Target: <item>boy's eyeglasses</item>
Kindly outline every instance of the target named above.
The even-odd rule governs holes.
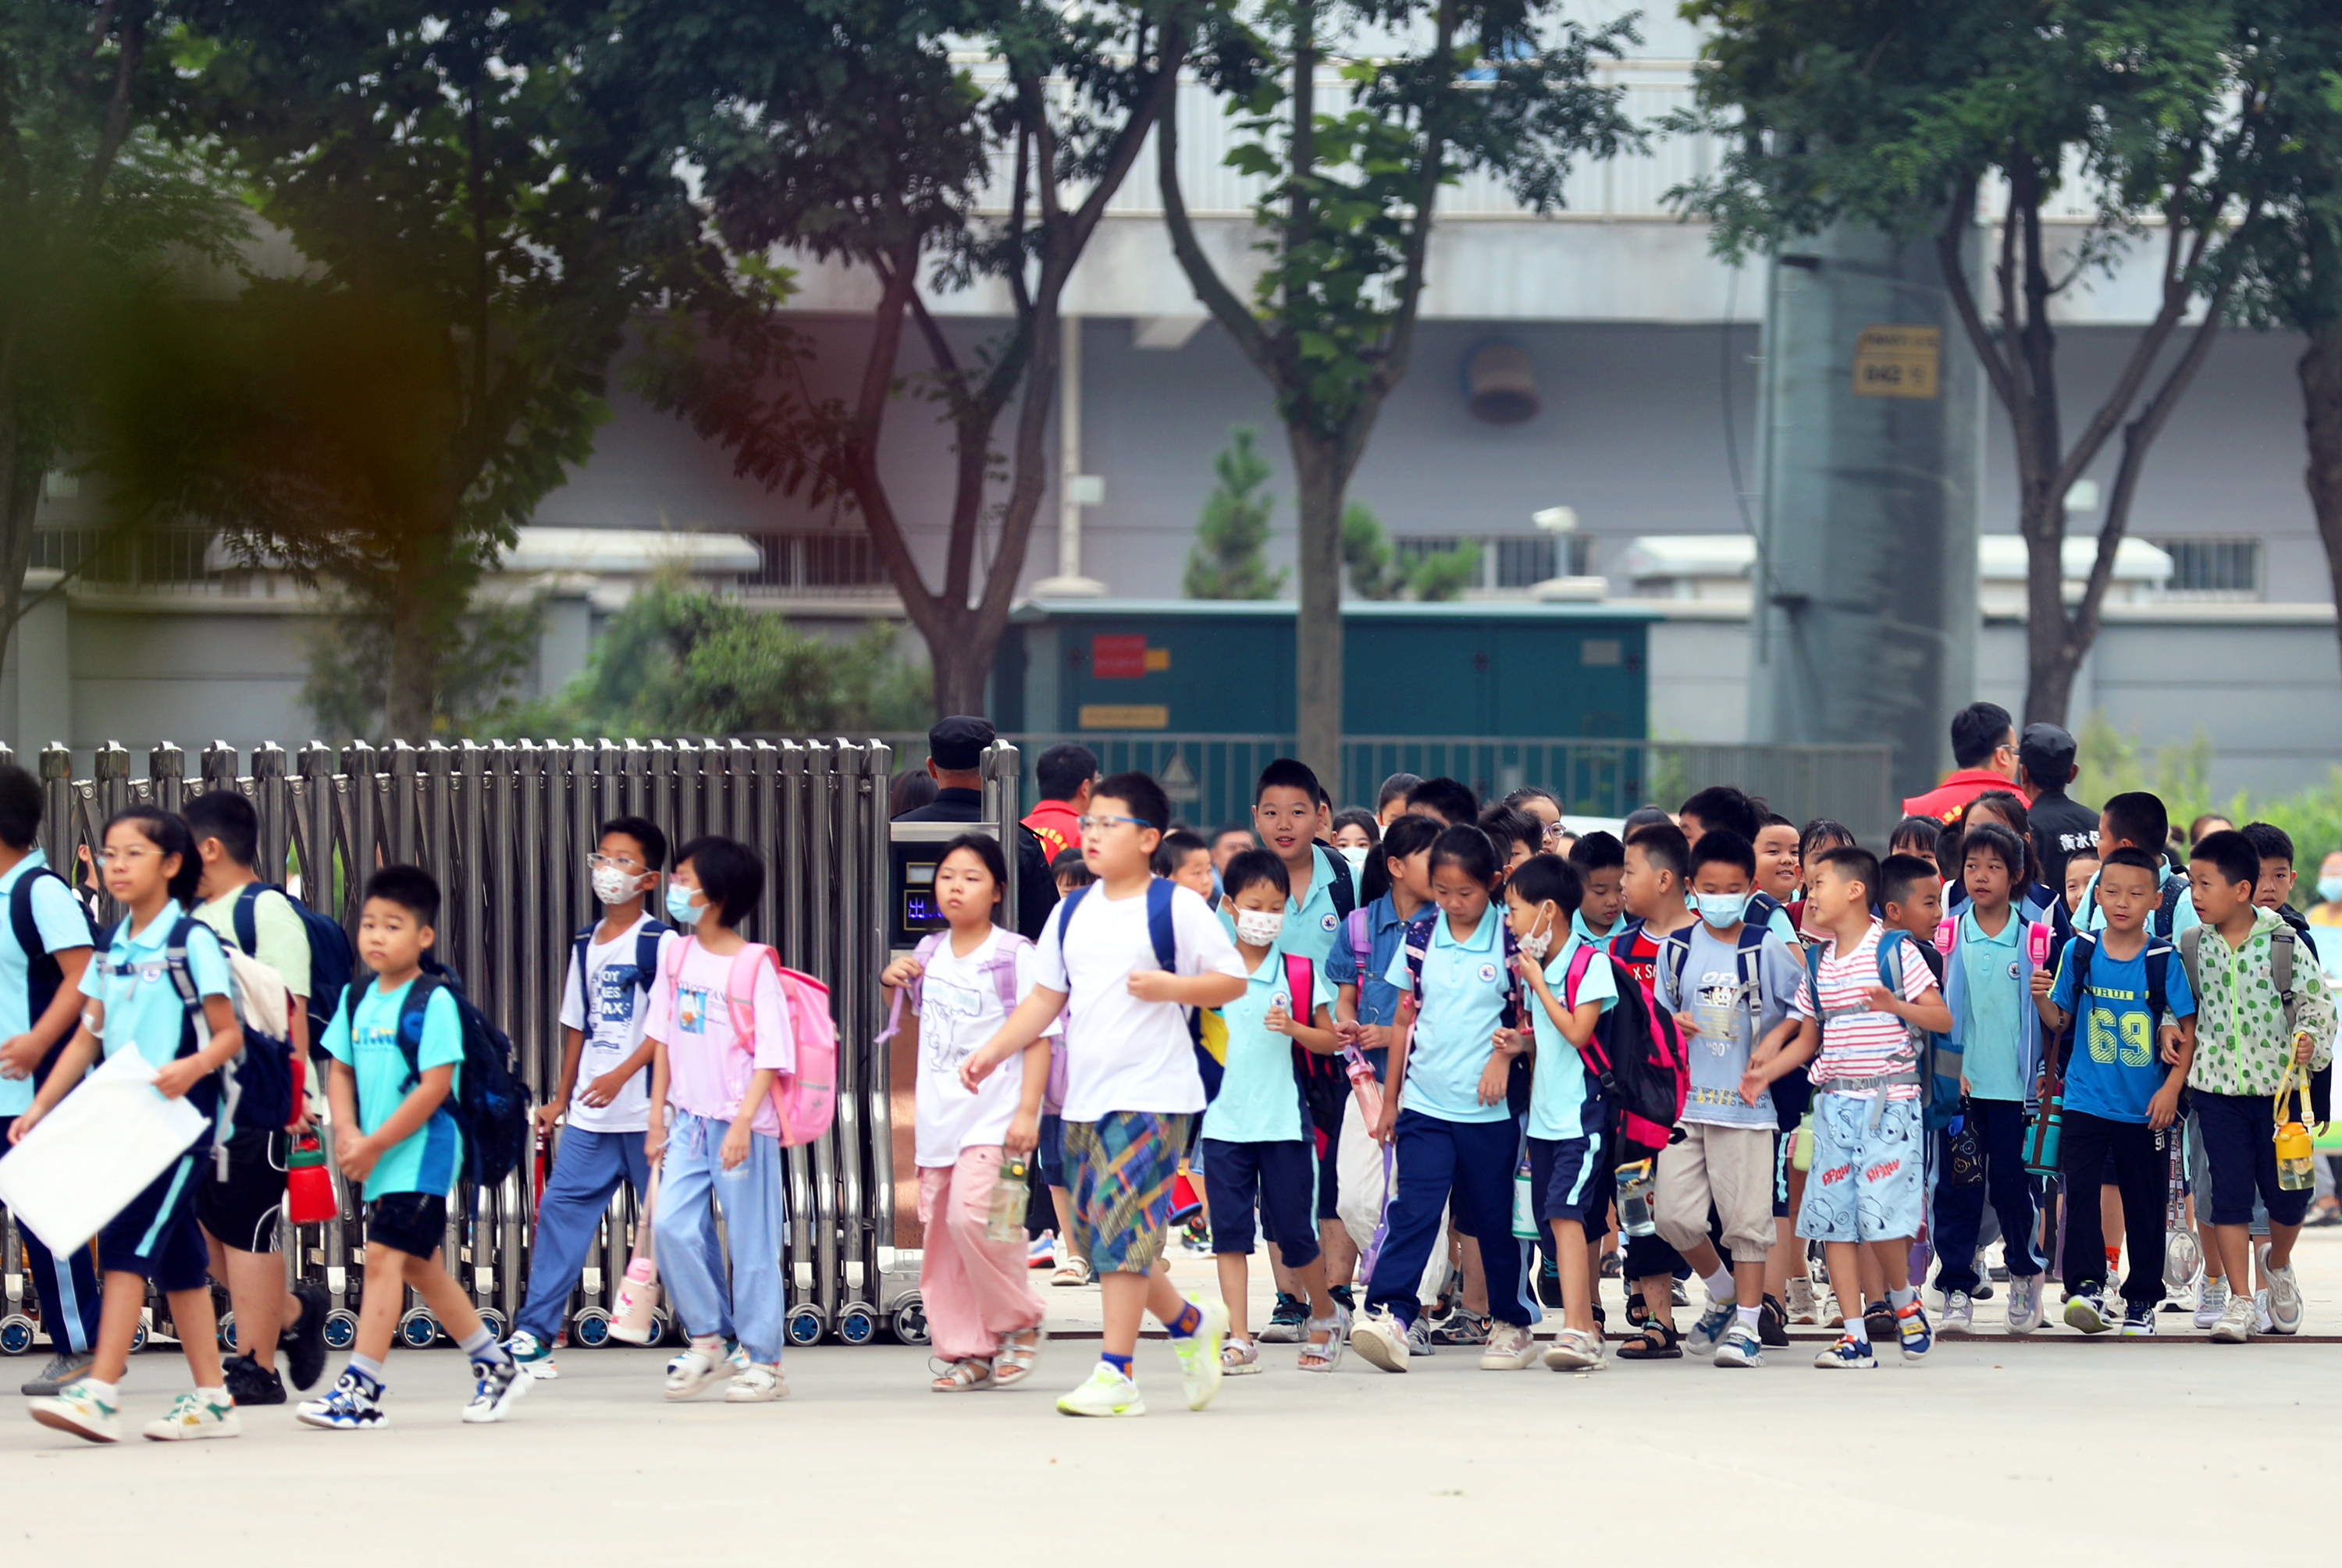
[[[1126,815],[1090,814],[1079,819],[1077,825],[1085,835],[1102,832],[1114,824],[1127,824],[1143,829],[1151,828],[1153,824],[1142,819]]]
[[[615,856],[596,853],[588,855],[586,863],[589,870],[608,868],[624,872],[641,873],[646,869],[641,863],[629,857]]]

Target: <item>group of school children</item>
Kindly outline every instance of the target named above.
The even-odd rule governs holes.
[[[1486,809],[1456,780],[1394,776],[1373,811],[1338,812],[1307,766],[1280,758],[1259,774],[1250,827],[1189,834],[1147,774],[1084,775],[1051,822],[1060,897],[1032,940],[1012,929],[1002,844],[973,829],[943,847],[934,877],[940,927],[881,980],[916,1016],[916,1119],[923,1296],[941,1393],[1013,1387],[1033,1375],[1046,1336],[1033,1263],[1102,1290],[1099,1360],[1056,1408],[1082,1417],[1144,1414],[1132,1360],[1146,1314],[1167,1330],[1191,1410],[1287,1343],[1302,1373],[1332,1373],[1349,1352],[1388,1373],[1447,1347],[1475,1347],[1484,1370],[1601,1371],[1614,1357],[1759,1368],[1797,1323],[1839,1328],[1817,1367],[1871,1369],[1885,1341],[1907,1363],[1966,1332],[2004,1276],[2007,1333],[2043,1325],[2046,1280],[2063,1279],[2067,1324],[2151,1335],[2166,1294],[2166,1223],[2201,1227],[2196,1323],[2219,1343],[2299,1333],[2305,1308],[2290,1259],[2310,1194],[2277,1168],[2285,1091],[2325,1102],[2337,1022],[2332,991],[2289,906],[2292,845],[2267,824],[2204,832],[2174,870],[2156,796],[2116,795],[2087,834],[2071,822],[2072,740],[1977,704],[1953,727],[1961,774],[1915,803],[1881,860],[1827,819],[1797,828],[1728,786],[1578,837],[1536,788]],[[643,818],[606,823],[587,871],[604,918],[576,939],[561,991],[565,1058],[538,1129],[565,1124],[540,1203],[524,1309],[500,1345],[443,1263],[448,1203],[467,1154],[454,1101],[466,1053],[455,980],[431,957],[439,890],[420,869],[389,865],[368,880],[355,947],[373,980],[332,994],[297,901],[256,881],[253,808],[235,794],[196,795],[180,816],[136,805],[107,824],[97,870],[127,915],[106,939],[35,847],[42,794],[21,769],[0,769],[0,1134],[21,1140],[105,1054],[131,1047],[214,1124],[86,1248],[61,1259],[25,1237],[55,1358],[26,1391],[42,1424],[99,1443],[119,1438],[118,1391],[150,1282],[165,1298],[195,1386],[144,1433],[158,1441],[235,1435],[242,1406],[277,1403],[323,1380],[325,1293],[285,1281],[275,1242],[291,1143],[313,1129],[300,1070],[317,1031],[335,1163],[365,1196],[365,1285],[353,1353],[335,1383],[295,1410],[311,1427],[363,1431],[388,1421],[386,1355],[410,1286],[471,1358],[470,1422],[499,1422],[534,1382],[554,1379],[565,1304],[618,1183],[647,1197],[658,1272],[688,1342],[664,1371],[666,1397],[782,1398],[784,1155],[771,1092],[797,1059],[776,964],[739,932],[766,870],[745,845],[707,836],[676,850]],[[257,1091],[239,992],[268,971],[293,999],[285,1092]],[[1001,1222],[996,1188],[1042,1171],[1055,1249]],[[1181,1224],[1216,1258],[1219,1295],[1185,1298],[1169,1281],[1166,1245]],[[1268,1323],[1248,1321],[1248,1259],[1265,1238],[1276,1288]],[[238,1354],[220,1362],[212,1282],[233,1300]],[[1606,1324],[1598,1281],[1623,1277],[1628,1322]],[[1696,1273],[1706,1299],[1686,1331],[1674,1315]],[[1996,1225],[2006,1276],[1985,1264]]]

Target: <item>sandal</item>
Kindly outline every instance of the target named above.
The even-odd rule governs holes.
[[[1259,1364],[1259,1352],[1256,1344],[1251,1338],[1231,1338],[1224,1342],[1221,1351],[1221,1372],[1224,1376],[1257,1374],[1263,1370]]]
[[[930,1383],[931,1390],[942,1394],[973,1391],[989,1386],[994,1383],[993,1363],[988,1359],[972,1357],[954,1362],[930,1358],[930,1368],[938,1372]]]
[[[1656,1320],[1645,1324],[1639,1336],[1626,1339],[1615,1353],[1619,1359],[1633,1360],[1681,1359],[1680,1333],[1670,1324]]]
[[[993,1362],[994,1385],[1002,1388],[1012,1387],[1025,1380],[1032,1373],[1040,1350],[1047,1336],[1045,1326],[1038,1323],[1001,1341]]]
[[[1298,1359],[1299,1371],[1311,1373],[1326,1373],[1333,1371],[1341,1359],[1346,1343],[1347,1325],[1344,1314],[1338,1313],[1332,1317],[1307,1320]],[[1322,1332],[1329,1336],[1322,1344],[1311,1336]]]
[[[1650,1317],[1648,1309],[1639,1293],[1629,1294],[1626,1303],[1626,1320],[1629,1327],[1639,1330],[1646,1325]]]
[[[1054,1273],[1050,1283],[1056,1287],[1081,1287],[1094,1283],[1095,1273],[1090,1262],[1086,1257],[1076,1254],[1072,1256]]]
[[[1623,1277],[1623,1260],[1619,1252],[1614,1250],[1602,1253],[1598,1270],[1599,1277],[1605,1279],[1615,1279]]]

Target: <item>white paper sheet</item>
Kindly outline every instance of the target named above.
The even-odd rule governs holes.
[[[209,1128],[205,1116],[185,1098],[167,1100],[152,1087],[155,1071],[135,1049],[125,1049],[110,1058],[69,1094],[0,1161],[0,1202],[54,1252],[61,1254],[87,1243]]]

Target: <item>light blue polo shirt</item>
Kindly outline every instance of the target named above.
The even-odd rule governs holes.
[[[1527,1126],[1528,1135],[1549,1140],[1585,1138],[1584,1111],[1587,1099],[1599,1093],[1578,1049],[1570,1043],[1532,990],[1526,1002],[1536,1050]],[[1571,939],[1548,962],[1543,970],[1547,986],[1566,1008],[1597,999],[1606,1013],[1616,1006],[1617,995],[1614,969],[1604,949],[1573,933]],[[1596,950],[1575,995],[1568,994],[1565,982],[1577,950],[1592,945]]]
[[[1622,914],[1613,924],[1609,930],[1597,932],[1586,921],[1582,909],[1572,914],[1570,926],[1574,936],[1583,942],[1592,944],[1606,944],[1626,928],[1628,917]],[[1615,1004],[1615,985],[1612,998]]]
[[[460,1134],[448,1107],[459,1084],[463,1049],[460,1023],[454,996],[443,987],[433,994],[425,1007],[417,1070],[455,1064],[449,1094],[420,1130],[383,1154],[364,1182],[368,1201],[399,1192],[444,1196],[452,1192],[462,1156]],[[370,1134],[388,1121],[417,1084],[397,1040],[400,1015],[413,979],[385,993],[378,983],[350,988],[326,1033],[324,1045],[334,1060],[350,1065],[355,1074],[361,1130]]]
[[[2024,940],[2028,923],[2013,905],[1998,935],[1986,935],[1977,921],[1972,902],[1960,914],[1955,953],[1965,970],[1964,1016],[1959,1022],[1964,1051],[1961,1067],[1974,1098],[2023,1103],[2028,1092],[2020,1063],[2024,1033],[2018,1007],[2033,1005],[2024,974]]]
[[[5,917],[19,882],[48,864],[44,853],[34,849],[0,878],[0,1041],[22,1034],[32,1026],[29,984],[31,961],[15,936],[13,922]],[[31,914],[45,949],[51,954],[92,945],[89,923],[77,899],[60,880],[45,876],[35,884],[31,895]],[[28,1113],[37,1089],[35,1076],[17,1079],[0,1077],[0,1118]]]
[[[1246,993],[1217,1011],[1226,1028],[1226,1057],[1221,1088],[1204,1116],[1201,1135],[1221,1142],[1251,1144],[1302,1140],[1307,1134],[1292,1054],[1294,1040],[1266,1029],[1264,1020],[1272,1004],[1281,1000],[1295,1017],[1313,1017],[1317,1006],[1332,1007],[1337,990],[1322,962],[1312,962],[1312,997],[1297,1000],[1292,995],[1281,938],[1249,976]]]
[[[1402,1108],[1456,1124],[1507,1121],[1512,1114],[1504,1099],[1492,1105],[1478,1104],[1478,1088],[1514,980],[1506,968],[1501,908],[1491,906],[1470,935],[1459,943],[1452,934],[1446,912],[1437,913],[1426,944],[1417,1019],[1409,1050]],[[1413,982],[1403,944],[1385,976],[1402,989],[1412,989]]]
[[[197,1035],[190,1028],[185,1006],[168,972],[164,952],[174,925],[186,914],[176,902],[169,902],[144,929],[131,933],[127,916],[117,926],[106,953],[85,970],[80,990],[104,1006],[102,1045],[106,1058],[134,1045],[150,1064],[158,1068],[182,1055],[193,1055],[210,1043],[207,1025]],[[191,925],[186,937],[187,969],[199,996],[231,996],[230,972],[216,935],[198,922]],[[216,1104],[216,1074],[203,1080],[186,1098],[208,1117]]]
[[[1341,919],[1330,892],[1332,878],[1347,873],[1347,864],[1339,857],[1319,846],[1312,851],[1315,864],[1306,900],[1296,901],[1288,894],[1285,922],[1277,939],[1283,949],[1305,956],[1322,965],[1336,944]],[[1233,908],[1225,900],[1218,913],[1232,937],[1234,933]]]

